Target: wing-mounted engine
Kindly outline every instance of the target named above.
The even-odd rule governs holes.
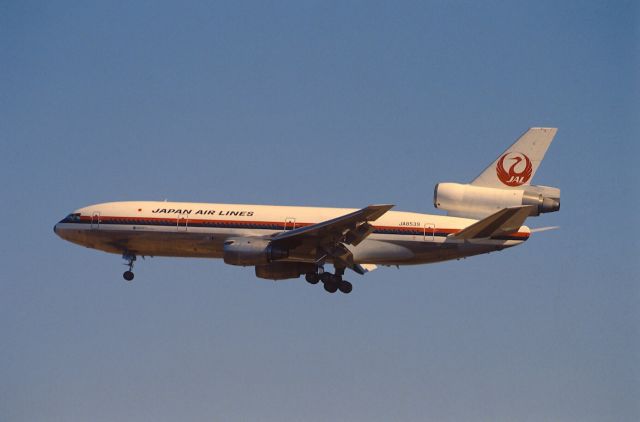
[[[517,206],[532,206],[530,216],[536,216],[542,213],[554,212],[560,210],[560,189],[552,187],[529,185],[525,186],[521,189],[506,189],[475,186],[470,184],[448,183],[440,183],[435,186],[434,193],[434,207],[447,211],[448,215],[460,217],[475,218],[483,218],[502,209]]]
[[[287,258],[289,254],[288,249],[276,246],[268,239],[256,237],[242,237],[238,238],[231,238],[224,242],[223,255],[224,262],[231,265],[246,266],[267,264],[275,260]]]

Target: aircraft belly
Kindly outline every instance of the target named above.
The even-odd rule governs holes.
[[[499,250],[510,246],[491,244],[473,244],[456,242],[432,241],[392,240],[367,240],[352,249],[355,262],[388,265],[407,265],[433,263],[467,257]]]
[[[127,249],[139,255],[150,256],[200,257],[205,258],[222,258],[222,250],[224,239],[217,239],[209,235],[194,233],[147,233],[140,236],[134,235],[127,236]]]
[[[355,262],[370,263],[378,263],[382,264],[387,263],[406,262],[415,259],[415,253],[407,242],[397,241],[393,241],[371,240],[367,239],[357,246],[352,248],[353,257]]]
[[[111,253],[121,254],[127,252],[142,256],[164,256],[222,258],[222,250],[224,239],[228,236],[218,236],[210,233],[153,231],[116,230],[69,230],[64,233],[63,237],[74,243]]]

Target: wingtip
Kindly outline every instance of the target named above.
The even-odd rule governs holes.
[[[395,204],[374,204],[376,205],[371,205],[366,208],[365,209],[369,217],[369,221],[373,221],[379,218],[391,209]]]

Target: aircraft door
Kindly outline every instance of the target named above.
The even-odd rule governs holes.
[[[177,231],[187,231],[188,225],[188,213],[182,213],[178,214],[177,221]]]
[[[433,241],[434,239],[435,225],[431,223],[425,223],[424,226],[424,240],[427,241]]]
[[[285,221],[284,227],[284,231],[291,230],[295,229],[296,225],[295,224],[296,219],[294,218],[286,218]]]
[[[101,220],[100,213],[99,211],[96,211],[92,213],[91,222],[91,229],[97,230],[100,228],[100,224]]]

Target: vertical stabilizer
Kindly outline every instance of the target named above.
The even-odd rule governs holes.
[[[557,131],[557,128],[530,128],[512,145],[505,151],[476,178],[472,181],[470,185],[506,189],[529,185],[545,155],[545,154]]]

